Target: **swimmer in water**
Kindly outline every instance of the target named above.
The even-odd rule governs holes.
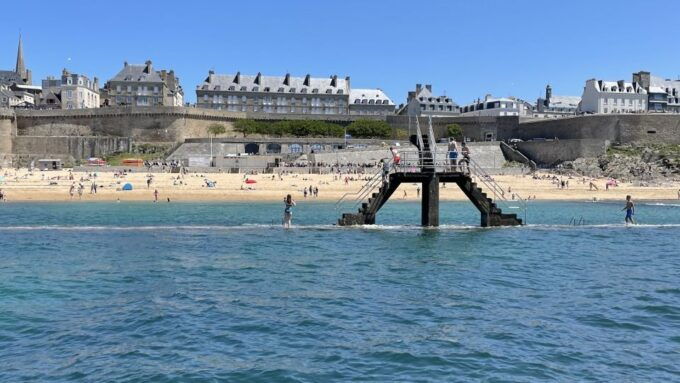
[[[284,211],[283,224],[284,228],[289,228],[291,227],[292,217],[292,207],[297,205],[296,204],[294,200],[293,200],[291,195],[289,193],[284,199],[285,208]]]
[[[624,210],[626,211],[626,215],[625,220],[626,224],[631,223],[631,224],[635,224],[635,222],[633,218],[633,216],[635,212],[635,206],[632,200],[630,195],[626,195],[626,204],[622,211]]]

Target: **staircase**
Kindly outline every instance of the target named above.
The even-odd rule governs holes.
[[[483,190],[477,183],[473,181],[472,176],[463,174],[457,182],[458,186],[473,204],[481,213],[481,227],[496,226],[517,226],[522,225],[522,219],[518,218],[514,213],[508,214],[503,212],[497,205]]]
[[[366,202],[362,202],[360,207],[357,213],[343,213],[341,218],[338,221],[338,225],[345,226],[375,224],[375,218],[377,213],[383,205],[384,205],[401,183],[396,174],[391,174],[389,183],[382,183]]]

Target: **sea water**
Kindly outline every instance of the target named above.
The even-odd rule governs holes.
[[[479,215],[469,203],[442,203],[440,229],[420,229],[418,203],[388,202],[374,227],[344,228],[332,226],[340,214],[333,205],[302,200],[294,210],[293,230],[280,228],[283,204],[209,203],[0,203],[0,381],[169,382],[219,381],[240,382],[277,382],[632,381],[680,381],[680,204],[666,202],[637,204],[637,226],[624,226],[623,204],[534,202],[526,212],[527,227],[478,229]],[[510,209],[524,218],[524,211]]]

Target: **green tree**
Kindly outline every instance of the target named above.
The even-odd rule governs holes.
[[[453,123],[454,124],[447,125],[447,131],[448,137],[452,137],[456,139],[457,140],[462,140],[463,136],[463,131],[459,124]]]
[[[391,135],[391,129],[387,122],[378,120],[358,120],[351,123],[347,128],[347,132],[354,137],[361,138],[389,138]]]
[[[208,133],[214,136],[220,135],[226,133],[226,129],[224,125],[215,123],[208,126]]]

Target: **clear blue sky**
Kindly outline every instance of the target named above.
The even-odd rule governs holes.
[[[664,77],[680,76],[680,50],[676,31],[680,2],[651,0],[525,1],[521,0],[437,1],[302,0],[298,1],[169,1],[141,0],[99,1],[35,0],[20,6],[31,10],[3,16],[3,32],[0,36],[0,69],[14,69],[18,33],[22,30],[27,68],[32,69],[35,84],[48,75],[58,75],[63,67],[105,81],[117,73],[125,62],[142,63],[149,57],[157,68],[172,68],[179,76],[188,101],[195,102],[195,88],[212,68],[218,73],[235,73],[279,75],[289,72],[294,75],[351,76],[353,87],[381,87],[398,104],[404,102],[407,91],[413,89],[416,83],[432,83],[436,94],[444,92],[461,105],[490,93],[500,96],[513,95],[534,101],[549,82],[557,95],[580,95],[586,79],[595,77],[612,80],[630,79],[633,71],[647,70]]]

